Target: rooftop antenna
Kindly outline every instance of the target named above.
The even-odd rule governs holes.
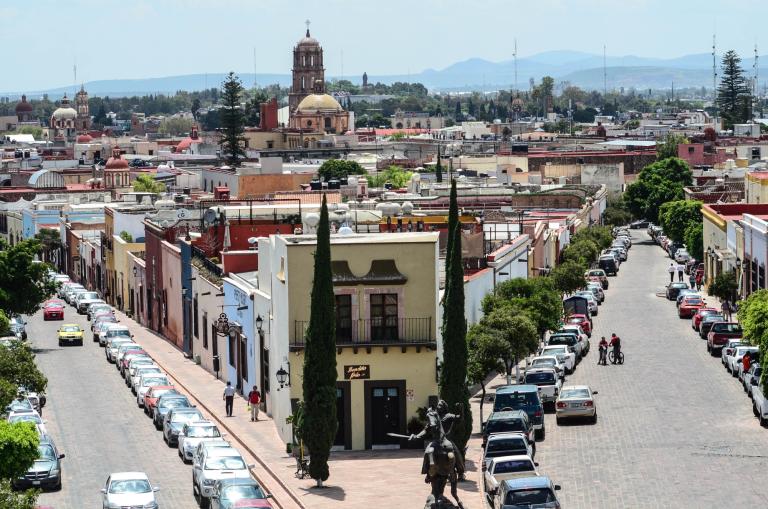
[[[256,51],[256,48],[254,45],[253,50],[253,59],[254,79],[254,83],[253,85],[254,89],[257,88],[257,78],[256,74],[257,70]]]
[[[517,92],[518,86],[518,81],[517,58],[517,41],[515,37],[514,42],[513,58],[514,64],[514,86],[515,92]]]
[[[341,78],[339,79],[343,80],[344,78],[344,54],[343,49],[340,51],[341,55]]]
[[[753,112],[753,117],[759,108],[760,102],[759,98],[758,79],[759,60],[758,47],[756,42],[754,50],[754,61],[753,66],[754,70],[753,97],[755,106]]]
[[[604,44],[603,51],[603,59],[604,81],[604,103],[605,101],[605,97],[607,94],[607,76],[606,55],[606,47]]]
[[[716,130],[718,125],[717,112],[717,78],[716,55],[716,34],[713,34],[712,52],[712,56],[713,88],[713,101],[714,121]]]
[[[77,80],[77,71],[76,58],[73,65],[73,73],[74,81],[73,83],[75,88],[76,88]]]

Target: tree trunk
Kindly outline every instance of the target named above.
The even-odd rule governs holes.
[[[323,488],[323,480],[318,478],[317,480],[316,478],[316,487],[319,488]]]
[[[482,427],[482,423],[484,422],[483,415],[483,410],[484,402],[486,395],[486,390],[485,383],[481,383],[481,398],[479,410],[481,429]]]
[[[507,385],[511,385],[511,367],[508,361],[505,361],[505,365],[506,369],[505,368],[506,374],[506,383]]]
[[[517,354],[515,357],[515,377],[516,381],[519,381],[520,378],[519,373],[519,364]]]

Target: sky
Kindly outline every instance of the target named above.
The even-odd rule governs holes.
[[[306,30],[305,20],[311,20],[311,33],[323,44],[327,76],[410,74],[429,68],[440,69],[471,57],[503,62],[512,58],[512,40],[518,40],[518,58],[552,50],[575,50],[600,54],[605,43],[608,55],[670,58],[689,54],[711,52],[712,33],[716,31],[719,51],[734,49],[744,56],[750,55],[756,43],[765,47],[761,54],[768,53],[768,35],[760,41],[759,24],[748,21],[768,18],[768,1],[762,0],[485,0],[17,0],[0,0],[1,91],[40,90],[74,83],[73,64],[77,64],[77,82],[122,78],[146,78],[212,72],[254,72],[254,47],[257,73],[290,73],[292,47]]]

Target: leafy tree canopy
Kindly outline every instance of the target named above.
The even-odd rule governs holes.
[[[375,175],[368,175],[367,177],[368,183],[370,187],[383,187],[386,183],[390,183],[396,189],[405,187],[410,180],[413,173],[398,166],[393,165],[383,171]]]
[[[3,420],[0,424],[0,479],[9,480],[22,476],[33,464],[38,457],[39,436],[33,424],[28,422],[10,423]]]
[[[485,296],[482,305],[483,313],[488,314],[497,308],[509,307],[520,312],[524,312],[534,323],[538,334],[541,338],[546,331],[555,329],[562,313],[562,300],[560,294],[553,284],[552,279],[543,277],[529,279],[523,278],[515,278],[499,283],[494,292]]]
[[[144,192],[158,194],[165,192],[165,185],[161,182],[157,181],[149,175],[142,174],[137,176],[136,180],[134,180],[132,184],[134,192]]]
[[[6,480],[0,480],[0,507],[7,509],[36,509],[37,507],[38,490],[27,490],[20,492],[16,491],[12,486],[10,481]]]
[[[322,164],[318,170],[318,174],[322,180],[326,181],[334,179],[340,179],[348,177],[350,175],[362,175],[366,174],[366,170],[361,165],[355,161],[336,159],[329,159]]]
[[[0,402],[0,408],[4,408],[14,397],[19,386],[24,386],[28,391],[40,392],[44,391],[47,385],[47,378],[38,368],[35,362],[35,355],[29,346],[20,342],[14,342],[10,345],[0,349],[0,379],[6,383],[5,389],[1,391],[3,398]]]
[[[40,251],[40,244],[38,240],[31,239],[20,242],[10,248],[5,243],[0,243],[0,276],[0,308],[11,316],[19,314],[32,314],[38,309],[40,304],[56,290],[56,284],[48,277],[46,265],[41,263],[32,263],[36,254]]]
[[[681,200],[677,200],[662,204],[659,211],[660,224],[664,230],[665,235],[675,241],[680,242],[684,242],[685,232],[689,225],[702,222],[702,215],[701,211],[702,201]]]
[[[661,160],[669,158],[674,158],[678,157],[678,145],[689,143],[688,139],[684,135],[676,133],[668,133],[663,139],[662,143],[657,143],[657,158]]]
[[[722,300],[732,300],[736,296],[736,292],[738,289],[738,283],[736,277],[735,271],[730,271],[726,272],[722,272],[716,276],[709,286],[709,294],[714,296]]]
[[[699,222],[700,223],[690,223],[686,228],[684,236],[684,242],[690,255],[697,260],[704,260],[703,245],[703,223]]]
[[[549,277],[551,278],[555,287],[563,294],[570,294],[582,288],[586,285],[586,280],[584,274],[587,268],[586,266],[578,262],[572,261],[566,261],[553,268]]]

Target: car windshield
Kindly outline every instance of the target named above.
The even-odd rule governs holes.
[[[119,494],[147,493],[151,491],[151,486],[147,480],[139,479],[132,480],[115,480],[110,484],[109,493]]]
[[[222,457],[211,457],[206,459],[204,468],[207,470],[228,470],[245,469],[246,467],[242,458],[238,456],[226,456]]]
[[[63,303],[59,302],[49,302],[45,304],[45,308],[62,308],[64,307]]]
[[[507,432],[527,432],[523,419],[517,418],[508,418],[506,419],[495,419],[487,421],[484,431],[488,434]]]
[[[259,486],[254,484],[250,484],[248,485],[237,485],[224,487],[220,494],[220,500],[235,503],[242,499],[248,500],[257,499],[264,499],[265,495]],[[237,507],[234,504],[233,507]]]
[[[139,370],[137,370],[137,375],[140,376],[153,373],[161,373],[161,369],[158,367],[149,367],[145,368],[139,368]]]
[[[516,438],[508,438],[489,440],[486,448],[486,452],[506,451],[515,450],[527,450],[525,441],[521,436]]]
[[[159,385],[169,385],[169,381],[164,377],[158,377],[156,378],[148,378],[144,379],[144,381],[142,385],[146,387],[151,387]]]
[[[684,299],[684,304],[691,305],[700,305],[704,302],[701,298],[697,297],[688,297]]]
[[[554,373],[546,372],[542,372],[540,373],[528,373],[525,377],[525,382],[532,384],[540,385],[555,384],[555,378]]]
[[[160,389],[156,390],[153,390],[152,393],[151,397],[158,398],[163,395],[169,393],[176,393],[178,392],[174,389]]]
[[[553,366],[556,364],[555,359],[534,359],[531,364],[533,366]]]
[[[107,332],[107,336],[111,338],[117,337],[121,337],[130,338],[131,336],[130,331],[125,329],[118,329],[116,330],[108,330]]]
[[[553,348],[546,348],[542,350],[542,354],[549,355],[557,356],[558,355],[567,355],[567,351],[566,348],[568,347],[555,347]]]
[[[572,398],[590,398],[590,391],[587,389],[565,389],[561,391],[560,396],[561,399]]]
[[[70,325],[68,326],[62,326],[61,329],[62,332],[80,332],[80,327],[76,325]]]
[[[57,459],[54,451],[52,446],[48,445],[38,445],[38,460],[48,461],[49,460],[53,460]]]
[[[189,401],[185,398],[161,398],[159,405],[160,408],[183,408],[190,407]]]
[[[84,292],[79,295],[80,300],[89,299],[99,299],[98,293],[96,292]]]
[[[568,323],[575,324],[579,324],[585,322],[585,318],[580,317],[576,317],[574,318],[570,318],[568,321]]]
[[[603,276],[605,275],[604,271],[600,270],[591,270],[593,271],[589,271],[589,276],[596,276],[598,277]]]
[[[739,324],[733,323],[715,323],[712,327],[712,332],[729,333],[742,333],[742,328]]]
[[[703,321],[708,322],[716,322],[724,320],[723,316],[719,314],[709,314],[703,318]]]
[[[193,412],[182,412],[174,413],[172,417],[171,422],[180,422],[180,423],[193,421],[202,419],[202,415],[199,412],[195,411]]]
[[[515,410],[531,409],[539,407],[540,403],[537,392],[532,391],[527,391],[523,392],[513,392],[497,394],[494,403],[494,410],[497,411],[503,408],[511,408]]]
[[[524,489],[508,492],[505,501],[505,505],[520,506],[524,507],[550,503],[556,501],[555,495],[553,493],[549,488],[535,488],[531,489]]]
[[[576,341],[573,335],[553,335],[548,339],[548,344],[553,345],[570,345]]]
[[[29,409],[33,409],[31,402],[26,398],[21,400],[17,399],[13,400],[13,402],[9,405],[12,410]]]
[[[533,464],[530,460],[524,459],[522,460],[510,460],[500,461],[495,464],[494,474],[500,474],[518,472],[532,471],[535,469]]]
[[[42,420],[41,420],[40,416],[32,413],[26,413],[24,414],[14,415],[9,418],[9,422],[13,423],[20,422],[30,422],[38,424],[42,424]]]
[[[186,435],[187,437],[196,438],[208,438],[219,437],[221,436],[218,430],[215,426],[192,426],[187,428]]]

